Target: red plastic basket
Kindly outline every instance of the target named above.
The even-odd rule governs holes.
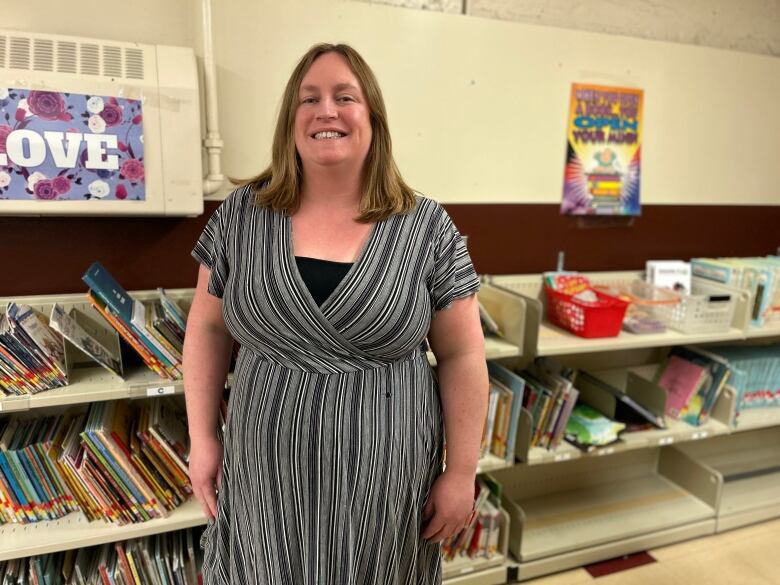
[[[547,301],[547,315],[550,322],[581,337],[588,338],[613,337],[618,335],[629,303],[608,294],[595,290],[598,300],[594,302],[585,302],[545,286]]]

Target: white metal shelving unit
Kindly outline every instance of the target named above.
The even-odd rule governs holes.
[[[736,416],[736,392],[728,386],[722,393],[707,423],[698,427],[667,419],[667,429],[626,433],[618,443],[585,453],[566,443],[551,451],[536,447],[523,451],[522,436],[518,436],[519,455],[526,464],[490,473],[504,485],[505,507],[510,514],[510,549],[521,580],[715,532],[780,515],[780,474],[772,465],[780,466],[780,409],[743,410]],[[753,330],[748,325],[752,297],[746,290],[728,290],[737,298],[734,318],[728,331],[686,334],[671,330],[661,334],[637,335],[625,332],[614,338],[584,339],[546,323],[541,274],[485,277],[490,285],[521,296],[526,302],[523,358],[507,361],[507,365],[520,366],[538,356],[547,356],[588,369],[625,368],[655,360],[670,346],[780,338],[780,325]],[[639,271],[585,274],[596,285],[641,278]],[[735,461],[747,460],[744,477],[728,466]],[[704,282],[698,285],[713,293],[723,293],[723,288]]]

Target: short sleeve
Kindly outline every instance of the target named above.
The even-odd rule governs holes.
[[[475,270],[463,239],[449,216],[444,209],[440,208],[441,213],[435,233],[434,251],[434,266],[430,281],[430,290],[434,312],[447,308],[455,300],[467,297],[477,292],[480,287],[480,282]]]
[[[230,263],[226,252],[227,248],[226,242],[231,194],[213,213],[196,243],[191,254],[199,263],[205,266],[212,272],[207,289],[210,294],[222,298],[227,280],[230,272]]]

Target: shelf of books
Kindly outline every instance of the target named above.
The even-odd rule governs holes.
[[[669,448],[655,448],[590,460],[577,460],[553,465],[524,468],[522,473],[506,470],[494,472],[492,476],[503,488],[503,505],[510,515],[510,550],[519,562],[520,579],[526,579],[622,554],[618,551],[639,550],[713,532],[717,487],[714,476],[702,466],[682,460],[680,455]]]
[[[527,304],[522,357],[499,362],[523,386],[514,455],[523,463],[488,474],[503,487],[503,506],[510,514],[510,566],[516,561],[521,580],[630,553],[780,516],[780,348],[771,315],[758,330],[755,292],[694,278],[693,294],[703,297],[704,314],[713,322],[688,323],[656,333],[620,331],[615,337],[586,339],[547,323],[542,275],[510,275],[485,278],[489,285],[523,298]],[[642,276],[640,272],[587,274],[593,284],[624,290]]]
[[[89,522],[81,512],[72,513],[60,519],[28,524],[10,524],[0,525],[0,560],[4,560],[78,548],[113,542],[202,525],[206,523],[205,518],[199,504],[193,500],[189,500],[163,518],[159,518],[139,523],[133,523],[120,526],[99,521]]]

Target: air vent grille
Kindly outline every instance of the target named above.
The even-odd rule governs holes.
[[[7,37],[4,35],[0,35],[0,67],[6,68],[6,61],[7,51],[6,47],[7,43]]]
[[[88,75],[100,75],[100,61],[99,46],[95,44],[83,43],[81,44],[80,59],[80,73]]]
[[[144,64],[143,51],[135,48],[129,48],[125,50],[125,65],[126,77],[136,79],[144,79]]]
[[[33,49],[34,51],[33,69],[39,71],[53,71],[54,67],[54,42],[48,39],[34,39]]]
[[[77,46],[75,42],[63,41],[58,41],[57,46],[57,71],[63,73],[77,73]]]
[[[103,45],[103,75],[109,77],[122,77],[122,63],[121,50],[119,47],[110,45]]]
[[[0,67],[21,70],[107,77],[114,79],[120,78],[144,80],[146,76],[145,65],[145,52],[143,48],[130,43],[104,42],[65,37],[38,35],[23,33],[8,33],[0,35]]]
[[[10,59],[9,66],[13,69],[30,69],[30,39],[23,37],[10,37]]]

